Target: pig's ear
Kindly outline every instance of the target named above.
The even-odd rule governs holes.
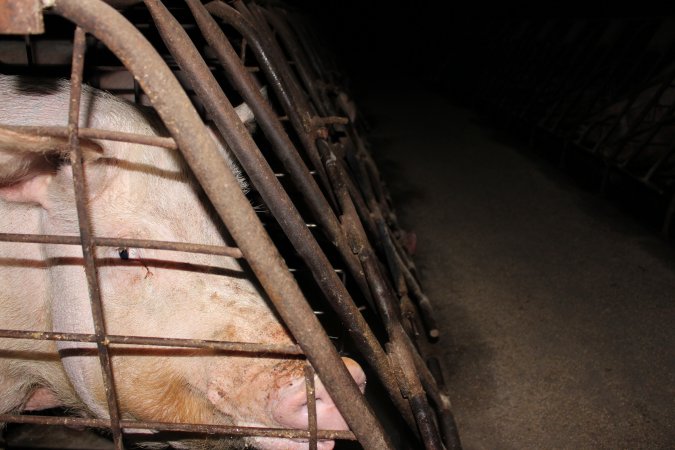
[[[250,131],[253,126],[254,128],[254,113],[246,103],[242,103],[242,104],[236,107],[235,110],[238,116],[247,127]],[[267,87],[265,86],[259,91],[266,100],[268,99],[267,92]]]
[[[0,197],[8,201],[37,203],[44,204],[46,190],[57,163],[67,155],[69,148],[67,139],[63,137],[41,136],[21,131],[4,128],[0,128]],[[80,143],[85,160],[96,159],[102,152],[101,146],[91,141],[81,138]]]

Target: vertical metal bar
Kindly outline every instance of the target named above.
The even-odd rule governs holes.
[[[309,446],[309,450],[317,450],[317,434],[318,426],[317,422],[316,399],[314,379],[314,371],[309,362],[307,362],[304,369],[306,388],[308,415],[308,428],[310,432]]]
[[[97,269],[94,261],[95,247],[92,234],[92,229],[87,207],[88,199],[82,155],[78,135],[84,54],[86,46],[85,31],[78,26],[75,31],[73,46],[71,81],[70,104],[68,121],[69,139],[74,186],[86,276],[88,285],[94,328],[108,406],[114,443],[116,450],[123,450],[123,445],[120,424],[120,418],[110,357],[105,339],[105,329]]]
[[[32,40],[30,35],[25,35],[25,46],[26,50],[27,64],[29,67],[34,65],[34,53]]]

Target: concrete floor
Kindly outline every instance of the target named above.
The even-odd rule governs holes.
[[[443,334],[437,348],[444,362],[458,426],[465,449],[675,449],[675,249],[593,193],[582,191],[551,165],[501,142],[489,127],[478,124],[470,111],[454,107],[432,93],[392,85],[372,90],[360,101],[373,125],[373,149],[392,192],[403,225],[418,234],[418,253],[416,259],[426,292],[436,305]]]

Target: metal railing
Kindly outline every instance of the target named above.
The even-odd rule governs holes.
[[[95,329],[94,334],[56,333],[49,330],[0,330],[0,338],[95,342],[103,372],[110,420],[0,414],[0,422],[67,424],[111,429],[116,450],[124,448],[124,430],[131,429],[307,439],[312,449],[320,439],[356,440],[366,449],[394,448],[393,442],[349,374],[293,276],[207,132],[202,119],[171,70],[145,37],[117,11],[100,1],[57,0],[50,10],[75,24],[71,76],[71,106],[67,127],[20,127],[36,135],[66,137],[71,150],[80,236],[56,236],[0,234],[0,241],[82,245]],[[143,1],[169,54],[170,65],[179,69],[194,98],[221,133],[274,218],[353,342],[357,354],[371,368],[411,433],[429,449],[461,448],[448,397],[421,357],[416,340],[439,337],[431,304],[423,293],[411,259],[398,240],[401,233],[377,168],[353,123],[341,116],[335,100],[339,91],[333,74],[326,73],[318,53],[294,24],[293,16],[282,10],[265,8],[253,3],[213,1],[205,5],[195,0],[180,1],[181,19],[191,16],[190,34],[197,32],[216,56],[207,62],[176,16],[159,0]],[[105,328],[98,284],[95,248],[99,246],[153,248],[245,258],[298,345],[282,345],[110,335]],[[308,428],[304,430],[197,424],[147,422],[122,419],[109,351],[111,343],[186,348],[205,348],[220,352],[308,359],[305,374],[309,406]],[[117,239],[95,236],[90,224],[79,140],[85,138],[131,142],[179,150],[239,248],[143,240]],[[134,77],[135,99],[145,94],[172,137],[157,137],[78,127],[80,93],[82,88],[87,33],[103,43]],[[295,200],[289,196],[254,139],[240,122],[213,70],[224,73],[231,89],[249,104],[272,152],[299,195]],[[313,385],[315,370],[352,431],[318,430]],[[330,245],[355,285],[349,291],[325,252]],[[373,331],[352,296],[360,297],[385,332]],[[306,209],[328,243],[319,244],[297,207]],[[279,114],[259,90],[262,83],[269,85],[284,114]],[[252,58],[258,68],[245,65]],[[432,362],[433,371],[438,375],[438,364]]]

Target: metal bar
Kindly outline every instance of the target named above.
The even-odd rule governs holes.
[[[446,389],[443,374],[438,359],[434,358],[428,358],[427,363],[429,369],[439,386],[440,393],[443,405],[437,405],[439,409],[439,419],[445,442],[447,450],[460,450],[462,447],[455,420],[451,410],[449,397],[445,393]]]
[[[238,183],[220,154],[202,122],[174,76],[158,54],[135,28],[111,7],[99,1],[82,2],[75,0],[60,0],[53,6],[56,12],[86,29],[106,45],[134,75],[177,143],[187,162],[245,256],[280,316],[305,352],[322,379],[328,387],[332,397],[345,418],[366,448],[393,448],[389,439],[376,428],[373,414],[307,303],[280,255],[264,230],[251,206],[240,190]],[[240,136],[250,136],[228,103],[228,116],[231,120],[230,126]]]
[[[84,60],[84,55],[86,47],[85,31],[78,26],[75,31],[75,35],[73,43],[70,102],[68,119],[69,141],[76,205],[81,238],[85,272],[87,280],[96,341],[103,378],[114,445],[117,450],[123,450],[122,434],[119,422],[120,417],[110,356],[105,340],[105,326],[95,258],[95,245],[92,239],[92,229],[87,209],[88,199],[83,162],[82,152],[79,143],[78,130]]]
[[[255,4],[251,4],[251,8],[258,10],[267,20],[278,34],[283,45],[294,62],[298,73],[307,91],[312,99],[314,104],[321,116],[326,116],[330,114],[327,104],[328,103],[323,94],[317,87],[315,80],[317,78],[316,74],[311,72],[306,56],[294,38],[288,24],[272,11],[262,8]]]
[[[135,345],[190,348],[216,350],[220,352],[247,353],[260,357],[282,355],[294,356],[303,355],[301,348],[297,345],[261,344],[255,343],[189,339],[150,337],[119,335],[105,335],[102,340],[106,345],[113,344]],[[0,330],[0,337],[5,338],[40,340],[88,342],[97,342],[97,336],[92,334],[13,330]]]
[[[389,259],[390,266],[394,274],[398,270],[402,271],[405,277],[406,283],[411,290],[420,310],[427,333],[430,338],[434,340],[440,338],[440,332],[435,319],[435,313],[432,304],[422,291],[419,283],[412,274],[400,253],[393,242],[388,227],[380,209],[380,204],[376,200],[371,181],[364,167],[363,157],[357,158],[352,161],[355,163],[354,172],[364,194],[368,208],[368,215],[375,224],[375,235],[379,237],[379,242],[385,254],[392,254],[397,256]],[[366,215],[362,211],[361,216]]]
[[[295,439],[309,438],[310,434],[309,430],[234,426],[159,422],[147,422],[122,419],[119,425],[124,429],[144,429],[156,431],[184,432],[212,434],[218,433],[233,436],[253,436]],[[0,422],[7,423],[39,424],[48,425],[60,425],[77,427],[110,428],[110,421],[105,419],[93,419],[73,417],[62,417],[27,415],[0,414]],[[355,435],[351,431],[331,430],[318,430],[317,439],[328,440],[355,440]]]
[[[438,432],[432,419],[433,413],[428,403],[414,364],[414,354],[416,350],[407,344],[408,340],[400,322],[398,313],[394,307],[392,300],[393,296],[391,289],[383,278],[371,251],[367,248],[361,256],[368,278],[373,284],[374,295],[390,339],[387,347],[394,356],[401,369],[403,380],[399,377],[398,381],[403,384],[421,436],[427,450],[441,450],[442,446]]]
[[[23,34],[23,35],[44,33],[44,26],[42,12],[42,4],[40,0],[0,0],[0,34]]]
[[[175,141],[171,138],[167,137],[153,136],[122,132],[110,130],[105,130],[89,128],[80,128],[78,133],[80,138],[97,139],[124,142],[159,147],[176,150],[177,148]],[[20,132],[30,133],[39,136],[61,137],[68,138],[68,128],[57,126],[16,126],[0,125],[0,129],[5,129]]]
[[[308,429],[310,433],[309,440],[309,450],[317,450],[317,431],[318,429],[317,420],[316,401],[314,379],[314,373],[313,369],[309,363],[307,363],[304,369],[306,388],[308,415]]]
[[[233,258],[242,258],[243,256],[240,249],[233,247],[173,242],[135,239],[92,237],[93,243],[97,246],[126,248],[124,247],[144,248],[176,251],[232,257]],[[41,243],[72,245],[81,245],[81,238],[77,236],[26,234],[0,233],[0,242]]]

